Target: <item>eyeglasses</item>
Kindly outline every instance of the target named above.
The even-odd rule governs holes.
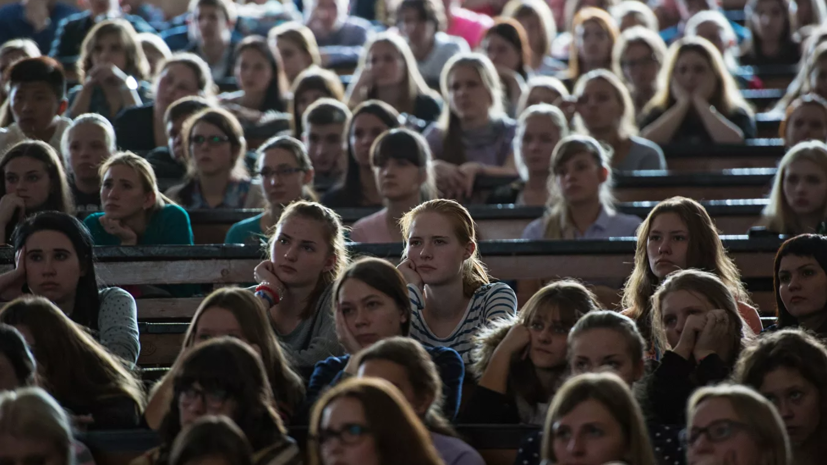
[[[634,60],[625,60],[621,61],[621,67],[630,69],[633,68],[651,65],[657,63],[656,57],[652,56],[648,56],[650,57],[645,57],[640,59]]]
[[[305,170],[301,168],[280,168],[273,170],[274,169],[265,168],[257,173],[262,179],[268,179],[272,177],[277,177],[283,179],[291,176],[295,174],[300,172],[304,172]]]
[[[230,141],[229,137],[225,136],[209,136],[195,135],[190,140],[190,145],[199,145],[207,142],[209,146],[217,146],[226,143]]]
[[[692,428],[691,431],[683,430],[679,433],[679,438],[684,447],[691,446],[695,444],[702,435],[706,435],[708,440],[713,443],[717,443],[725,441],[741,431],[749,430],[749,425],[731,420],[718,420],[713,422],[704,428]]]
[[[347,445],[352,445],[357,443],[365,436],[371,433],[370,429],[366,426],[358,424],[350,423],[344,425],[339,429],[335,429],[329,428],[320,430],[318,434],[315,437],[319,444],[323,445],[333,439],[337,439]]]
[[[221,408],[229,398],[229,394],[226,390],[218,388],[208,389],[203,389],[195,387],[190,387],[180,392],[180,401],[186,405],[190,405],[197,400],[200,399],[204,405],[210,408]]]

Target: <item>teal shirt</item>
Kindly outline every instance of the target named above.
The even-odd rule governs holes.
[[[263,216],[263,213],[253,217],[243,220],[232,225],[227,234],[225,240],[225,244],[239,244],[260,246],[267,240],[261,228],[260,220]]]
[[[143,235],[138,241],[138,245],[194,245],[193,234],[188,213],[178,205],[168,204],[152,216]],[[97,212],[86,217],[84,223],[92,235],[95,245],[106,246],[115,246],[120,245],[120,239],[114,235],[107,233],[100,223],[99,218],[105,213]]]

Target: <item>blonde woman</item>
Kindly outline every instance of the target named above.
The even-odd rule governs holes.
[[[52,465],[70,465],[74,464],[72,427],[69,418],[63,409],[47,392],[40,388],[26,388],[16,391],[10,391],[0,394],[0,463],[30,463],[34,462]]]
[[[661,69],[667,51],[665,43],[658,33],[640,26],[636,26],[623,31],[613,49],[613,73],[624,80],[634,104],[636,117],[640,115],[642,110],[659,89],[658,75]]]
[[[795,145],[781,160],[774,180],[769,202],[763,211],[758,224],[777,234],[794,235],[816,232],[820,223],[827,219],[827,144],[820,141],[807,141]]]
[[[557,27],[549,5],[545,1],[537,0],[510,0],[503,9],[502,16],[515,19],[522,25],[526,32],[531,51],[531,61],[526,64],[533,73],[544,76],[553,76],[565,70],[565,64],[551,57],[551,43],[557,35]]]

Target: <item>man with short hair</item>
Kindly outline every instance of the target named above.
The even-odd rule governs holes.
[[[347,131],[351,114],[347,106],[336,100],[328,98],[322,98],[310,105],[302,117],[303,129],[302,138],[313,165],[315,176],[315,185],[320,192],[326,190],[341,180],[344,173],[347,157]]]

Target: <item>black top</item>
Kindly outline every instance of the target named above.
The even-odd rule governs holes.
[[[382,204],[363,204],[363,196],[360,190],[352,195],[348,195],[344,185],[340,184],[327,190],[321,198],[321,203],[326,206],[334,210],[344,208],[355,208],[376,207],[381,208]]]
[[[121,150],[127,150],[143,154],[156,148],[155,144],[154,123],[154,104],[151,103],[136,107],[127,108],[121,111],[116,117],[113,123],[116,133],[116,139]]]
[[[79,191],[76,186],[73,178],[70,178],[70,184],[78,217],[83,218],[90,214],[101,210],[101,200],[99,192],[95,192],[90,194]]]
[[[714,142],[704,126],[702,121],[694,109],[690,109],[681,124],[675,132],[668,143],[673,144],[681,143],[700,144],[713,144]],[[742,131],[745,139],[755,138],[756,134],[756,125],[754,117],[750,115],[742,108],[738,108],[732,114],[724,116]],[[639,127],[642,129],[653,123],[665,113],[666,109],[660,109],[656,108],[641,116]]]
[[[435,122],[439,117],[442,110],[442,101],[430,95],[424,94],[416,95],[414,102],[412,116],[427,122]]]
[[[472,390],[469,398],[463,408],[458,421],[463,424],[521,424],[518,406],[514,397],[497,392],[482,386],[477,385]]]
[[[801,51],[799,45],[791,42],[790,41],[776,56],[770,57],[760,53],[753,45],[753,49],[739,58],[742,65],[758,66],[773,65],[797,65],[801,58]]]
[[[183,181],[187,170],[186,166],[173,159],[171,152],[167,146],[162,146],[154,149],[148,153],[145,157],[152,167],[155,173],[157,178],[169,181],[174,180],[177,182]]]
[[[486,204],[516,204],[518,199],[524,188],[526,182],[520,180],[497,187],[486,199]]]

